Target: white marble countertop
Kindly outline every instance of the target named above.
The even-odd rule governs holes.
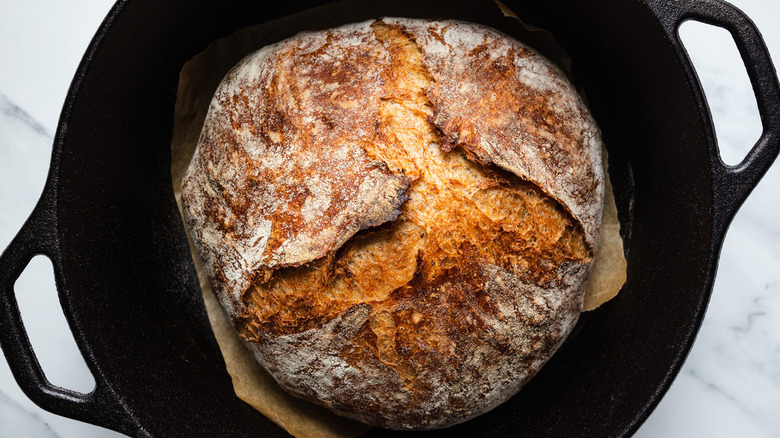
[[[780,196],[780,164],[774,165],[735,218],[726,238],[711,302],[700,333],[684,367],[664,399],[635,436],[642,437],[780,437]],[[0,249],[5,248],[35,204],[45,181],[55,127],[71,80],[90,39],[111,6],[112,0],[32,0],[0,2]],[[754,100],[743,69],[725,31],[719,29],[707,31],[688,25],[681,31],[707,90],[725,161],[737,163],[761,132]],[[35,348],[47,376],[55,384],[88,393],[93,383],[72,341],[56,301],[51,270],[45,259],[36,257],[17,283],[16,292]],[[0,357],[0,438],[39,437],[73,438],[122,436],[109,430],[50,414],[34,405],[18,388],[4,359]],[[780,2],[773,0],[732,0],[756,22],[776,60],[780,60]]]

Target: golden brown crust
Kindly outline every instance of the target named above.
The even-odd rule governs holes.
[[[375,70],[385,62],[381,46],[371,33],[355,29],[343,29],[324,34],[311,34],[286,44],[266,48],[244,60],[228,74],[212,101],[193,161],[183,183],[183,200],[188,207],[190,226],[212,281],[224,285],[215,289],[228,291],[235,304],[254,278],[264,277],[273,269],[286,266],[297,266],[320,258],[341,245],[358,231],[396,218],[408,184],[407,178],[389,171],[384,163],[371,159],[358,145],[373,133],[370,104],[376,105],[382,84]],[[345,50],[338,44],[327,44],[328,39],[361,47],[360,51]]]
[[[213,100],[196,153],[183,185],[186,218],[217,295],[256,358],[287,390],[350,417],[386,427],[406,429],[446,427],[485,412],[515,393],[546,361],[576,322],[598,232],[601,205],[600,142],[597,129],[570,85],[535,52],[484,27],[462,23],[385,19],[295,37],[251,55],[229,73]],[[536,75],[529,84],[524,68]]]
[[[413,36],[425,54],[424,62],[436,82],[428,90],[428,95],[436,110],[431,122],[442,132],[444,147],[461,146],[480,162],[495,164],[533,182],[569,210],[584,229],[586,240],[592,249],[597,245],[603,195],[602,173],[600,165],[600,133],[583,102],[560,69],[530,48],[507,39],[505,35],[486,27],[468,23],[448,22],[444,23],[388,18],[388,22],[397,23]],[[468,56],[445,56],[454,53]]]

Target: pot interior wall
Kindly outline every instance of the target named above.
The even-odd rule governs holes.
[[[137,421],[138,429],[123,432],[159,436],[235,436],[284,436],[281,430],[235,397],[207,320],[185,236],[170,187],[170,140],[178,72],[186,61],[218,37],[313,5],[308,2],[269,7],[261,2],[203,1],[162,2],[135,0],[125,5],[92,58],[62,137],[58,179],[60,244],[77,338],[87,345],[99,369]],[[437,434],[567,436],[620,436],[639,425],[673,378],[690,346],[708,298],[715,257],[712,253],[712,199],[705,119],[665,34],[640,2],[571,0],[560,2],[505,2],[526,21],[550,29],[573,57],[572,70],[602,128],[610,154],[611,174],[616,185],[629,265],[627,283],[618,298],[585,315],[560,351],[521,393],[489,414]],[[433,2],[403,15],[405,3],[390,2],[385,10],[364,10],[368,17],[385,15],[436,16],[435,9],[451,17],[451,8],[460,7],[476,22],[480,13],[449,2]]]

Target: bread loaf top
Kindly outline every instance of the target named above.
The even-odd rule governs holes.
[[[182,189],[187,224],[217,296],[258,361],[290,392],[326,406],[335,412],[373,424],[400,429],[445,427],[485,412],[513,395],[547,360],[576,322],[598,234],[603,192],[599,130],[579,97],[559,69],[528,47],[492,29],[470,23],[387,18],[297,36],[255,52],[232,69],[215,94]]]

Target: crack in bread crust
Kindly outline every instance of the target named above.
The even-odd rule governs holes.
[[[518,102],[495,94],[483,100],[462,89],[471,105],[483,105],[478,118],[467,122],[451,114],[455,105],[443,57],[462,60],[455,73],[471,68],[476,76],[499,65],[505,77],[521,67],[483,62],[483,52],[499,52],[493,31],[466,23],[386,19],[295,37],[241,63],[226,80],[215,101],[231,122],[227,130],[207,121],[190,177],[189,214],[191,230],[206,221],[222,224],[239,221],[271,222],[262,257],[239,288],[219,278],[225,270],[202,232],[199,247],[211,259],[215,289],[239,333],[264,367],[290,392],[323,405],[340,414],[389,428],[422,429],[450,426],[486,411],[514,395],[551,355],[577,320],[593,251],[593,229],[580,222],[582,205],[560,203],[551,194],[561,191],[528,179],[535,172],[515,169],[529,163],[516,160],[506,164],[502,146],[483,147],[483,135],[503,120],[544,120],[581,164],[569,168],[600,185],[590,141],[561,119],[573,113],[543,106],[543,99],[579,99],[568,86],[537,94],[527,92],[519,110],[506,108]],[[238,158],[254,188],[287,193],[284,205],[257,215],[257,208],[206,209],[206,219],[197,217],[204,198],[224,204],[235,196],[225,179],[236,175],[223,166]],[[264,134],[265,150],[240,148],[228,154],[214,145],[247,140],[238,134],[253,129]],[[279,261],[299,233],[310,239],[331,236],[288,264]],[[284,143],[303,153],[288,155],[284,168],[268,170],[277,150],[268,146]],[[243,120],[258,92],[272,121]],[[503,41],[511,50],[546,66],[537,54],[514,40]],[[340,216],[323,216],[323,212],[341,213],[351,196],[359,198],[362,209],[353,207]],[[362,178],[375,188],[366,195],[348,191]],[[587,205],[601,204],[595,189],[581,195]],[[574,114],[590,131],[596,129],[588,115]],[[464,38],[484,41],[464,54]],[[552,155],[544,166],[569,166]],[[519,147],[535,147],[532,140],[527,146],[507,145],[511,159]],[[359,215],[367,209],[373,212],[367,222]],[[493,78],[502,88],[513,81]],[[527,135],[543,138],[538,129]],[[324,164],[309,158],[316,153]]]

